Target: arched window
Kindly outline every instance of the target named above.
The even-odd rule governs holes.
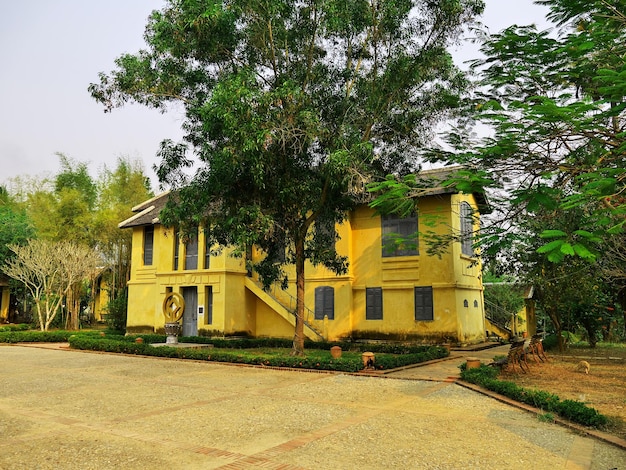
[[[471,257],[475,256],[473,248],[474,216],[474,212],[470,204],[466,202],[461,202],[460,207],[460,228],[461,236],[462,254]]]

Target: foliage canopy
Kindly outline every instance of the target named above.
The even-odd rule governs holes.
[[[304,261],[308,259],[337,273],[345,271],[347,260],[328,247],[337,236],[334,229],[361,195],[364,184],[374,175],[415,170],[419,151],[430,135],[432,125],[457,108],[466,82],[445,48],[483,8],[482,0],[411,1],[407,0],[310,0],[301,2],[245,0],[172,0],[150,16],[145,35],[148,49],[118,57],[114,72],[100,75],[100,83],[90,85],[91,95],[109,110],[130,100],[162,110],[177,102],[184,110],[185,143],[162,142],[157,172],[160,182],[177,190],[177,199],[161,214],[164,222],[190,231],[201,224],[213,243],[237,247],[242,254],[253,245],[266,254],[255,268],[265,286],[278,279],[286,283],[285,264],[296,264],[298,309],[294,344],[299,353],[303,346],[302,323],[304,284]],[[197,160],[187,154],[191,149]]]

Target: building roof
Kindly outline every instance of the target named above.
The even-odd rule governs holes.
[[[170,195],[170,191],[166,191],[152,198],[137,205],[132,208],[134,215],[118,224],[118,228],[130,228],[140,226],[152,225],[160,223],[159,217],[161,210],[165,207]],[[449,178],[456,172],[465,168],[459,166],[454,166],[437,169],[425,170],[419,172],[418,176],[429,183],[424,189],[420,190],[419,197],[426,197],[447,194],[454,194],[460,192],[452,185],[445,186],[436,183],[442,183]],[[474,195],[480,214],[489,213],[491,210],[488,201],[484,193],[476,193]],[[364,199],[371,200],[371,196]]]
[[[152,225],[160,222],[159,217],[160,212],[165,206],[169,198],[170,191],[166,191],[154,197],[135,206],[131,210],[136,213],[136,214],[118,224],[118,228],[130,228],[138,226]]]
[[[425,197],[446,194],[454,194],[459,193],[455,186],[451,184],[445,185],[441,184],[456,173],[463,170],[467,170],[467,167],[458,165],[454,166],[446,167],[435,169],[423,170],[418,173],[419,179],[427,183],[425,188],[420,191],[420,197]],[[491,212],[491,208],[487,198],[484,192],[474,192],[473,194],[480,213],[483,214]]]

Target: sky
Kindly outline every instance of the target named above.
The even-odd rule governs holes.
[[[114,67],[114,60],[124,53],[133,53],[144,47],[143,33],[150,11],[164,7],[164,0],[32,0],[26,1],[0,0],[0,185],[8,185],[14,177],[48,177],[59,171],[59,152],[74,160],[85,163],[94,177],[104,168],[114,169],[119,157],[142,161],[145,173],[151,178],[156,190],[156,180],[152,166],[158,162],[156,155],[162,139],[180,140],[182,117],[181,111],[163,114],[139,105],[127,105],[105,114],[102,106],[91,97],[87,90],[90,83],[98,82],[98,72],[111,72]],[[512,24],[537,24],[545,28],[545,8],[533,4],[531,0],[486,0],[486,10],[482,20],[491,32],[497,32]],[[476,46],[454,47],[453,52],[458,62],[474,58],[478,52]]]

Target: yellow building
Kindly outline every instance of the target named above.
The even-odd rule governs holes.
[[[481,195],[461,194],[449,189],[438,188],[419,200],[419,213],[408,218],[381,217],[366,205],[358,207],[337,229],[340,237],[335,247],[339,255],[348,257],[349,266],[347,274],[337,275],[323,267],[306,266],[305,300],[306,318],[305,334],[313,340],[378,339],[409,341],[474,343],[485,339],[485,326],[480,264],[472,249],[472,234],[479,229],[478,214],[486,205]],[[164,193],[133,208],[135,215],[119,224],[120,228],[133,229],[131,275],[128,287],[128,310],[127,333],[162,332],[164,327],[163,300],[169,292],[178,292],[185,300],[182,336],[211,335],[293,338],[295,320],[295,283],[291,283],[286,291],[277,287],[265,292],[253,274],[247,273],[244,260],[231,256],[226,249],[213,257],[200,229],[196,238],[183,244],[173,229],[159,224],[159,213],[167,201],[168,193]],[[461,241],[453,242],[442,256],[428,256],[422,234],[429,230],[460,235]],[[394,233],[405,235],[415,233],[420,229],[420,239],[403,249],[396,249],[388,243]]]
[[[0,273],[0,323],[8,323],[9,321],[10,290],[8,277]]]

